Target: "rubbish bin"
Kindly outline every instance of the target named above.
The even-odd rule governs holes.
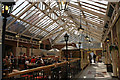
[[[107,68],[107,72],[113,72],[112,64],[106,64]]]

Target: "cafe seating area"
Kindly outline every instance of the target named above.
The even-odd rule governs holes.
[[[49,80],[53,79],[51,80],[58,79],[62,79],[67,78],[67,77],[71,79],[72,78],[78,73],[79,73],[79,72],[81,69],[79,65],[79,61],[80,59],[79,58],[75,59],[71,59],[68,61],[63,61],[59,63],[52,63],[48,65],[37,66],[36,68],[36,66],[32,68],[29,68],[25,70],[15,71],[17,72],[12,72],[6,75],[8,76],[4,77],[5,80],[14,80],[12,79],[16,80],[18,79],[23,80],[27,79],[28,80],[34,80],[38,79],[37,80],[41,79],[45,79]],[[68,72],[66,72],[67,70],[65,69],[68,69]],[[35,64],[30,64],[33,65]]]
[[[0,75],[0,80],[58,80],[87,80],[91,79],[92,80],[96,79],[101,80],[120,80],[120,0],[0,0],[0,54],[1,52],[0,59],[0,73],[3,75]]]

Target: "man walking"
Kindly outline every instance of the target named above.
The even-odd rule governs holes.
[[[96,55],[95,54],[93,55],[94,63],[96,63]]]
[[[92,62],[92,57],[90,53],[89,55],[89,60],[91,64]]]

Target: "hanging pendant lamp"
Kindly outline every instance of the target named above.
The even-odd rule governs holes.
[[[80,13],[80,28],[79,26],[78,31],[82,31],[81,32],[85,30],[82,28],[81,21],[81,11]]]
[[[68,6],[68,2],[65,0],[58,0],[58,5],[61,12],[63,10],[66,11]]]

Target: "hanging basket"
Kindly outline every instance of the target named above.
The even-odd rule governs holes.
[[[114,45],[112,45],[109,47],[110,51],[114,50],[118,50],[118,46]]]
[[[105,50],[103,50],[103,52],[108,52]]]

